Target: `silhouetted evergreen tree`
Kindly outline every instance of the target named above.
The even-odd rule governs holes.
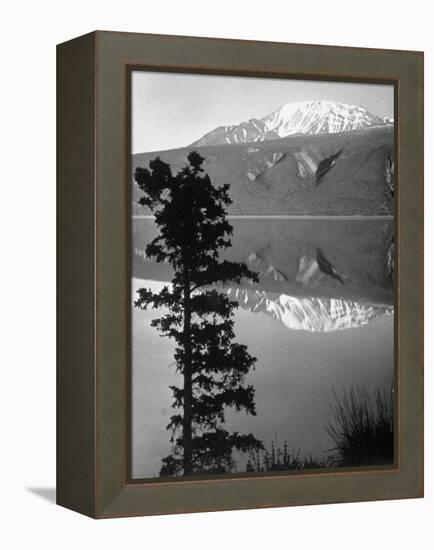
[[[172,417],[167,428],[172,430],[172,454],[163,459],[160,475],[188,475],[201,472],[229,472],[232,467],[232,455],[234,448],[244,453],[263,445],[251,434],[230,433],[223,428],[226,408],[231,407],[255,415],[254,390],[251,385],[245,385],[245,376],[257,360],[249,354],[246,346],[234,342],[233,311],[238,305],[212,286],[232,282],[239,283],[244,277],[257,282],[257,275],[241,263],[219,260],[219,250],[231,246],[232,227],[226,219],[226,208],[231,202],[226,185],[215,188],[203,170],[203,158],[194,151],[188,155],[188,164],[176,174],[172,174],[170,166],[157,158],[149,163],[149,169],[137,168],[134,175],[137,184],[144,194],[139,203],[149,207],[154,215],[160,233],[146,248],[146,255],[160,262],[169,262],[175,271],[170,285],[155,293],[148,289],[139,289],[135,306],[145,310],[150,305],[154,308],[166,307],[169,312],[151,323],[161,334],[174,340],[176,345],[174,357],[177,371],[183,376],[183,387],[171,386],[174,399],[172,406],[178,411]]]

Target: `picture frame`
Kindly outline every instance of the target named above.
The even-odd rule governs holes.
[[[423,53],[419,52],[357,48],[96,31],[57,46],[58,251],[57,458],[57,504],[95,518],[104,518],[408,498],[423,497]],[[130,471],[131,416],[130,281],[130,119],[131,71],[138,68],[166,72],[373,83],[390,83],[395,89],[395,164],[396,192],[395,209],[396,275],[395,284],[395,372],[398,391],[395,403],[396,441],[394,466],[334,469],[325,471],[277,472],[238,476],[228,475],[169,479],[133,480]]]

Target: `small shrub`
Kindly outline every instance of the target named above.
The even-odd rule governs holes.
[[[326,427],[327,433],[334,446],[329,452],[331,462],[336,466],[362,466],[392,464],[394,459],[394,443],[393,404],[392,393],[375,391],[374,405],[364,386],[351,386],[349,390],[344,390],[343,396],[339,397],[334,389],[333,392],[335,401],[331,408],[333,419]]]
[[[321,460],[317,460],[310,455],[303,457],[300,450],[290,452],[287,443],[285,440],[283,447],[281,447],[272,443],[269,449],[252,451],[249,456],[246,468],[246,472],[260,472],[283,471],[293,470],[314,469],[324,468],[328,466],[327,459]]]

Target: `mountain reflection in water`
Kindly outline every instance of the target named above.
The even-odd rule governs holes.
[[[259,284],[242,283],[221,289],[244,308],[269,315],[291,329],[313,331],[330,331],[356,327],[366,324],[379,315],[393,313],[393,223],[391,219],[351,220],[275,219],[267,218],[245,219],[230,219],[234,229],[231,248],[222,253],[222,258],[244,262],[259,275]],[[136,219],[133,223],[134,246],[133,265],[133,277],[158,281],[169,281],[172,276],[171,266],[154,262],[145,257],[145,246],[157,233],[152,219]]]
[[[222,289],[241,306],[234,311],[234,330],[238,342],[247,346],[250,353],[257,358],[256,369],[248,374],[247,381],[254,386],[257,417],[227,410],[225,427],[230,431],[251,432],[268,447],[272,440],[281,444],[287,439],[289,448],[301,449],[303,454],[318,457],[331,446],[324,429],[329,417],[333,390],[360,384],[372,393],[376,388],[389,392],[393,378],[393,222],[387,219],[345,220],[261,219],[229,219],[234,228],[231,248],[223,253],[224,257],[245,262],[259,274],[260,283],[253,285],[241,284]],[[174,343],[168,338],[162,338],[150,322],[162,315],[162,310],[132,308],[132,475],[136,478],[157,476],[162,458],[170,452],[169,434],[166,427],[173,412],[170,385],[179,385],[179,375],[173,367]],[[157,292],[172,279],[170,265],[155,263],[144,256],[145,245],[158,233],[152,219],[134,219],[133,224],[132,299],[141,286]],[[243,458],[235,456],[238,468],[243,470]]]
[[[253,312],[262,312],[277,320],[289,329],[298,330],[304,330],[312,332],[328,332],[358,327],[366,324],[379,315],[393,313],[393,307],[369,304],[335,298],[320,298],[316,297],[308,298],[290,296],[273,292],[267,292],[259,290],[250,290],[232,287],[227,290],[227,295],[232,299],[238,302],[239,306]]]

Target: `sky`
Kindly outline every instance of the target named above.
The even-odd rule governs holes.
[[[186,146],[218,126],[238,124],[251,118],[261,118],[276,110],[287,103],[322,99],[360,105],[375,115],[393,117],[394,113],[393,85],[362,84],[281,79],[164,73],[144,71],[134,71],[132,75],[132,153],[159,151]]]

